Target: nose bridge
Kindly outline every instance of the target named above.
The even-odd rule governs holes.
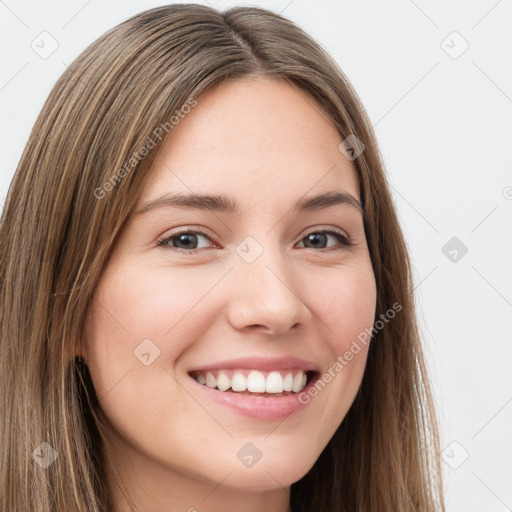
[[[261,242],[252,236],[248,236],[236,248],[235,266],[233,276],[236,289],[231,300],[230,317],[232,324],[239,328],[251,325],[263,325],[275,332],[284,332],[298,323],[304,323],[307,318],[308,310],[300,296],[300,282],[293,273],[292,266],[286,261],[287,257],[286,252],[282,251],[277,241],[273,240],[272,233],[260,237]]]
[[[285,287],[284,280],[286,284],[293,279],[290,271],[290,267],[286,260],[286,256],[281,250],[277,241],[273,240],[272,233],[264,235],[260,235],[257,240],[254,236],[247,236],[236,248],[237,257],[235,265],[237,273],[247,286],[256,287],[256,291],[264,289],[265,286],[269,289]]]

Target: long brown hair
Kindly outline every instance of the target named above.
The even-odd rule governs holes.
[[[305,90],[327,114],[343,138],[354,134],[366,148],[354,162],[359,177],[367,240],[377,285],[376,320],[396,302],[402,306],[400,313],[373,336],[361,387],[346,417],[310,471],[290,488],[293,511],[405,511],[428,512],[444,510],[440,470],[438,433],[431,394],[417,328],[409,258],[384,173],[384,168],[372,127],[358,97],[339,67],[316,42],[288,19],[260,8],[237,7],[221,12],[197,4],[175,4],[145,11],[116,26],[93,43],[70,65],[53,88],[36,121],[10,187],[0,225],[0,373],[1,508],[2,512],[105,511],[113,509],[110,492],[105,483],[105,461],[101,456],[103,440],[97,420],[98,401],[91,383],[75,358],[93,291],[123,224],[130,215],[149,174],[150,165],[162,142],[155,129],[165,126],[204,91],[229,79],[256,75],[285,80]],[[35,462],[41,455],[58,457],[45,468]],[[150,140],[154,147],[147,158],[139,156]]]

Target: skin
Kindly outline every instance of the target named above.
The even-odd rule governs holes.
[[[376,303],[376,287],[361,214],[353,205],[337,204],[321,210],[294,213],[290,210],[297,199],[333,190],[348,192],[360,200],[356,168],[337,148],[343,140],[327,117],[306,93],[283,81],[258,78],[230,81],[197,97],[198,103],[172,131],[154,162],[148,184],[141,192],[136,211],[148,200],[170,192],[220,194],[236,198],[243,213],[235,215],[165,206],[142,214],[134,213],[126,224],[99,281],[88,315],[83,350],[112,440],[106,453],[136,504],[146,512],[234,510],[284,512],[289,508],[289,487],[308,472],[344,418],[362,381],[368,347],[364,347],[304,409],[278,421],[251,419],[206,398],[187,372],[190,367],[245,356],[297,356],[315,362],[325,372],[363,330],[373,325]],[[206,229],[208,238],[200,235],[187,246],[174,237],[174,246],[158,247],[156,241],[185,227]],[[250,235],[264,248],[262,254],[250,265],[236,253],[236,247]],[[147,367],[133,353],[142,340],[150,338],[161,354]],[[349,250],[333,234],[320,239],[319,245],[307,244],[308,232],[323,233],[330,228],[338,228],[355,243]],[[263,454],[252,468],[245,467],[235,454],[249,441]],[[121,493],[113,488],[117,511],[130,511]],[[196,243],[198,254],[178,252]],[[107,479],[114,486],[111,469]]]

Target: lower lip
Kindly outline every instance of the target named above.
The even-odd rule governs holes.
[[[307,405],[300,402],[298,398],[301,393],[307,392],[308,388],[313,385],[316,377],[299,393],[280,397],[253,397],[230,391],[220,391],[201,384],[191,377],[190,377],[195,384],[200,387],[207,397],[213,401],[226,406],[250,418],[262,420],[281,420],[302,409]]]

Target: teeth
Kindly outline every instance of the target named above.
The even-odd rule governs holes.
[[[284,379],[283,380],[283,390],[286,391],[292,391],[293,381],[293,377],[292,373],[287,373]]]
[[[301,391],[305,388],[307,380],[306,372],[302,370],[289,370],[265,372],[261,372],[257,370],[223,370],[218,372],[209,371],[205,373],[197,373],[194,378],[201,384],[211,388],[216,388],[221,391],[226,391],[230,389],[235,392],[241,392],[248,391],[254,393],[267,393],[279,395],[285,392],[291,392],[297,393]]]
[[[260,372],[253,369],[249,374],[247,378],[247,390],[251,392],[261,392],[259,393],[265,392],[265,379],[264,375]]]
[[[228,378],[225,373],[221,372],[220,372],[217,378],[217,387],[220,391],[224,391],[228,390],[231,386],[231,379]]]
[[[217,383],[215,378],[212,374],[208,372],[206,375],[206,386],[213,388],[217,386]]]
[[[294,378],[293,381],[292,387],[292,391],[297,393],[298,392],[302,390],[302,385],[303,377],[301,373],[297,373]]]
[[[233,376],[231,380],[231,387],[232,391],[241,392],[246,390],[247,388],[247,379],[242,373],[236,372]]]
[[[283,379],[279,372],[273,370],[267,377],[265,387],[265,391],[268,393],[279,393],[283,392]]]

